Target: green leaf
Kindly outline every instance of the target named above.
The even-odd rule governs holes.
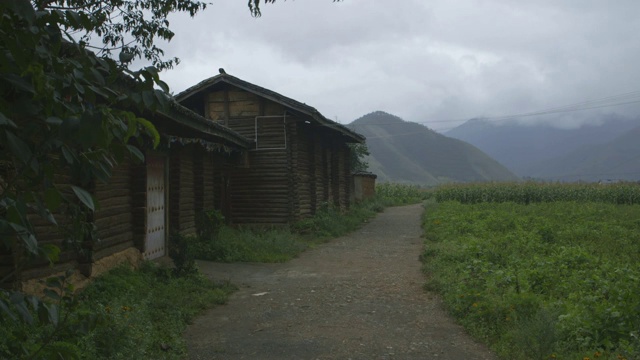
[[[0,112],[0,126],[8,126],[12,128],[17,128],[17,125],[3,114],[3,113]]]
[[[55,301],[59,301],[61,298],[58,292],[48,288],[45,288],[44,291],[44,295],[48,298]]]
[[[62,276],[57,276],[53,277],[50,277],[46,279],[46,284],[48,287],[52,287],[58,289],[62,289],[63,287],[63,283],[64,277]]]
[[[170,90],[168,84],[165,82],[161,80],[157,80],[156,83],[164,92],[169,93]]]
[[[54,212],[58,209],[62,202],[62,196],[58,189],[54,187],[48,187],[44,192],[44,200],[46,205],[49,210]]]
[[[144,158],[144,154],[136,147],[132,145],[127,144],[126,146],[130,153],[130,154],[134,156],[137,161],[143,162],[145,157]]]
[[[35,11],[30,2],[24,1],[3,1],[3,5],[7,7],[7,9],[15,13],[25,20],[30,24],[35,20],[36,16]]]
[[[22,240],[25,245],[28,252],[32,254],[37,255],[38,251],[38,245],[37,240],[33,234],[25,227],[14,222],[9,223],[10,226]]]
[[[149,121],[143,118],[137,118],[137,122],[143,126],[147,131],[148,134],[152,136],[154,148],[155,148],[159,145],[160,139],[160,135],[154,125]]]
[[[21,317],[24,322],[30,325],[34,323],[34,319],[28,308],[26,303],[23,298],[20,302],[14,303],[14,306],[16,310]]]
[[[74,163],[74,159],[75,157],[73,153],[65,147],[62,147],[62,153],[64,157],[68,164],[72,164]]]
[[[164,109],[168,107],[169,102],[167,94],[165,92],[156,89],[154,92],[155,92],[155,96],[157,101],[162,109]]]
[[[44,306],[47,308],[48,312],[49,320],[53,325],[57,326],[59,322],[59,315],[58,306],[55,304],[45,304]]]
[[[37,211],[40,216],[47,221],[52,224],[57,225],[55,218],[47,206],[37,197],[33,200],[36,204],[30,207]]]
[[[58,246],[51,244],[46,244],[41,246],[41,250],[44,255],[51,264],[55,263],[55,262],[59,261],[59,256],[61,252],[61,250]]]
[[[109,180],[112,174],[111,170],[108,165],[105,165],[105,164],[101,162],[97,162],[94,166],[93,171],[94,174],[97,179],[104,183],[108,183]]]
[[[3,78],[8,82],[12,84],[19,90],[21,90],[32,94],[35,93],[35,89],[32,84],[23,78],[16,74],[12,74],[11,73],[1,76],[1,78]]]
[[[0,311],[2,311],[2,313],[10,318],[14,321],[18,320],[17,319],[17,318],[13,312],[14,311],[11,311],[8,305],[9,305],[5,300],[0,298]]]
[[[73,191],[80,201],[88,208],[93,211],[95,211],[95,205],[92,197],[90,193],[83,189],[79,187],[72,185],[71,187]]]
[[[119,55],[119,58],[120,62],[125,63],[127,63],[133,60],[134,56],[134,54],[130,52],[122,51],[121,51]]]
[[[79,13],[74,11],[68,10],[66,13],[69,24],[74,28],[79,28],[81,22],[80,15]]]
[[[26,297],[26,301],[31,307],[34,311],[37,311],[39,307],[40,302],[38,298],[38,297],[31,295]]]
[[[46,119],[46,123],[50,124],[51,125],[59,126],[63,123],[62,119],[61,119],[57,117],[50,117]]]
[[[31,159],[32,154],[31,150],[27,144],[11,132],[6,132],[7,143],[11,152],[12,152],[14,156],[19,159],[22,163],[27,164]]]
[[[155,101],[154,93],[150,91],[143,91],[142,93],[142,97],[144,105],[148,108],[149,108],[153,109],[155,106]]]

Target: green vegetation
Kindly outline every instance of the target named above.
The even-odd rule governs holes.
[[[487,202],[513,202],[521,204],[544,202],[569,201],[586,202],[601,202],[619,204],[640,204],[640,183],[623,183],[604,185],[589,183],[573,183],[569,184],[557,183],[546,183],[528,182],[526,183],[490,183],[469,185],[461,184],[444,185],[437,188],[434,193],[434,197],[438,202],[449,201],[457,201],[467,204]]]
[[[427,238],[423,257],[428,278],[427,288],[441,293],[448,309],[473,335],[487,342],[502,357],[508,359],[640,359],[640,222],[640,206],[619,204],[618,187],[605,187],[612,192],[608,198],[599,191],[594,192],[594,202],[582,197],[582,186],[541,186],[559,199],[579,194],[581,202],[563,201],[538,203],[523,201],[494,203],[474,201],[466,205],[458,201],[428,202],[423,224]],[[517,189],[510,185],[500,189],[497,185],[489,187],[504,195],[510,189],[521,195],[530,184]],[[471,187],[466,189],[470,194],[479,189]],[[559,194],[563,188],[567,194]]]
[[[368,171],[369,165],[365,158],[370,155],[366,143],[362,144],[356,143],[349,143],[350,153],[350,169],[352,173],[360,172],[364,172]]]
[[[46,313],[31,306],[25,309],[32,315],[31,323],[12,319],[6,316],[7,312],[0,312],[0,319],[3,325],[0,329],[0,358],[72,359],[183,359],[186,354],[186,346],[181,335],[190,320],[204,309],[214,304],[223,304],[234,289],[228,284],[215,285],[200,275],[174,277],[172,269],[162,268],[147,262],[138,272],[125,268],[118,268],[101,277],[77,295],[71,297],[67,291],[62,298],[49,291],[47,306],[57,308],[55,322],[41,316]]]
[[[241,228],[225,227],[220,230],[218,236],[205,238],[191,238],[194,256],[199,259],[225,262],[284,262],[292,258],[297,254],[307,248],[310,244],[294,235],[287,227]]]
[[[301,252],[331,238],[345,234],[358,228],[365,221],[375,215],[376,211],[382,211],[383,207],[375,200],[365,202],[353,207],[347,212],[343,213],[336,208],[328,208],[317,213],[314,217],[302,220],[289,226],[263,227],[245,227],[235,228],[223,225],[216,234],[207,234],[196,239],[192,239],[193,247],[192,251],[197,258],[208,260],[230,262],[284,262],[293,258]]]
[[[301,252],[325,241],[348,233],[358,228],[365,222],[386,207],[420,202],[430,194],[417,186],[394,184],[381,184],[376,187],[377,196],[352,206],[348,211],[343,212],[333,207],[327,207],[310,218],[301,220],[289,226],[271,227],[247,227],[235,228],[222,225],[221,215],[214,210],[199,217],[198,228],[208,230],[200,231],[197,239],[193,238],[185,242],[193,244],[188,251],[198,258],[208,260],[230,262],[283,262],[291,259]]]
[[[381,203],[385,206],[397,206],[418,203],[432,196],[432,192],[416,185],[412,185],[391,183],[384,183],[376,185],[376,197],[380,203]]]

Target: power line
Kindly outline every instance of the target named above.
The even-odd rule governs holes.
[[[515,118],[536,116],[552,114],[587,110],[606,107],[618,106],[636,103],[640,103],[640,90],[633,91],[610,96],[559,106],[553,107],[531,112],[519,113],[507,115],[489,116],[481,117],[485,121],[501,121]],[[464,122],[470,119],[457,119],[437,120],[414,122],[412,123],[423,124]],[[379,123],[370,123],[365,125],[355,124],[349,124],[354,127],[373,125],[387,125],[402,124],[398,122],[383,122]]]

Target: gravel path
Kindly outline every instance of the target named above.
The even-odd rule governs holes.
[[[420,221],[421,204],[388,209],[357,231],[305,252],[298,258],[283,264],[226,264],[201,262],[200,267],[203,273],[215,280],[229,280],[241,288],[230,299],[227,305],[216,307],[197,319],[185,332],[191,359],[468,359],[496,359],[485,347],[474,342],[443,310],[439,299],[423,290],[424,278],[418,258],[422,249]]]

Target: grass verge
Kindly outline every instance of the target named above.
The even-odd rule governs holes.
[[[347,212],[343,213],[333,208],[328,208],[319,212],[312,218],[302,220],[290,226],[268,227],[244,227],[236,228],[223,226],[215,233],[191,239],[192,248],[190,250],[198,259],[226,262],[284,262],[293,258],[303,251],[324,242],[328,239],[340,236],[356,229],[378,212],[384,209],[376,200],[370,200],[353,207]]]
[[[302,251],[333,238],[341,236],[355,230],[377,213],[383,211],[384,207],[418,203],[431,194],[416,186],[393,184],[381,184],[376,189],[376,196],[354,205],[346,213],[332,207],[328,207],[318,212],[313,217],[301,220],[289,226],[252,228],[248,227],[234,228],[222,226],[215,231],[205,232],[205,235],[187,241],[193,245],[190,250],[198,259],[227,262],[282,262],[290,260]],[[216,219],[215,215],[209,218]]]
[[[186,355],[186,347],[182,334],[190,320],[205,309],[215,304],[223,304],[234,289],[229,284],[216,285],[199,274],[181,277],[174,276],[171,269],[162,268],[147,262],[138,272],[127,268],[117,268],[99,278],[71,300],[59,304],[59,320],[52,322],[39,321],[36,309],[33,324],[4,319],[0,332],[0,358],[39,358],[118,359],[183,359]]]

